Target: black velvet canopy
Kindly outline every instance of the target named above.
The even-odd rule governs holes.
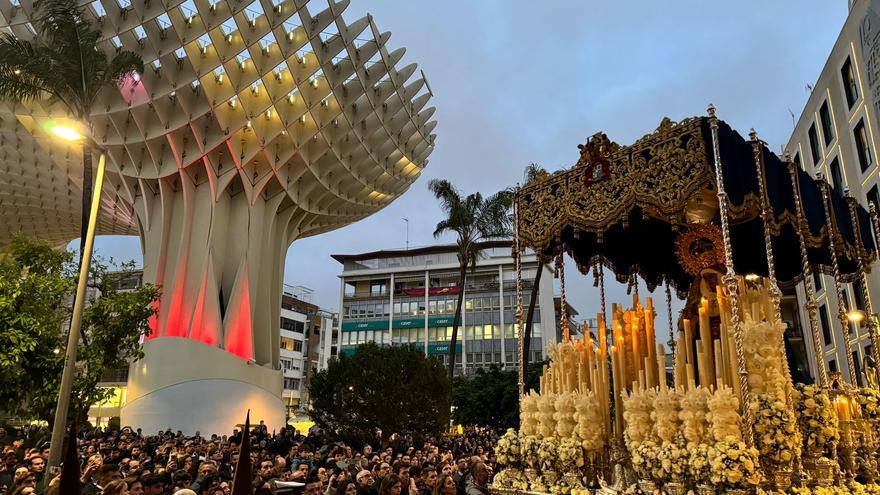
[[[698,117],[675,123],[665,119],[656,131],[625,147],[610,142],[601,132],[581,147],[581,157],[573,168],[541,177],[525,185],[517,194],[518,231],[523,246],[534,250],[545,262],[566,251],[585,273],[597,260],[610,268],[622,282],[637,272],[652,289],[667,280],[683,295],[694,278],[682,266],[676,254],[676,239],[689,229],[689,214],[714,199],[716,189],[713,150],[709,117]],[[730,217],[735,272],[767,275],[767,261],[760,204],[760,189],[753,145],[723,122],[719,121],[719,148]],[[840,271],[845,282],[858,277],[858,255],[869,265],[876,254],[869,214],[861,205],[856,207],[858,225],[852,225],[848,200],[841,192],[830,188],[833,218],[825,218],[820,183],[798,168],[797,177],[807,226],[804,230],[809,262],[816,268],[830,273],[831,255],[827,234],[834,232]],[[796,282],[803,273],[797,233],[797,209],[790,170],[784,161],[761,145],[777,279],[782,283]]]

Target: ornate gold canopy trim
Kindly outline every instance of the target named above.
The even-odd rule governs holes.
[[[566,227],[600,234],[616,223],[624,221],[629,211],[638,205],[648,215],[676,225],[685,224],[684,208],[690,198],[712,183],[713,174],[707,156],[706,141],[702,133],[702,118],[690,118],[676,124],[665,118],[658,131],[644,137],[630,146],[621,146],[612,142],[602,133],[595,134],[586,145],[580,145],[581,155],[575,166],[571,169],[556,173],[528,184],[520,190],[517,196],[520,234],[523,243],[544,254],[557,240],[562,229]],[[608,172],[604,180],[594,180],[597,168],[607,166]]]

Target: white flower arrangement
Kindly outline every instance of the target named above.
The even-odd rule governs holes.
[[[688,471],[689,454],[686,448],[675,442],[664,442],[657,451],[654,469],[654,474],[652,478],[661,483],[674,482],[680,482]]]
[[[670,388],[658,391],[654,396],[652,416],[654,432],[661,442],[665,444],[672,444],[679,433],[680,421],[679,417],[680,409],[680,399],[681,395],[680,391]]]
[[[533,469],[538,469],[540,466],[540,460],[538,456],[538,449],[541,442],[535,435],[521,435],[520,438],[521,460],[526,467]]]
[[[604,424],[599,402],[593,393],[589,393],[576,396],[575,409],[575,416],[577,423],[575,430],[577,437],[581,440],[583,448],[590,452],[597,452],[604,448],[605,444],[604,432]]]
[[[522,396],[520,402],[520,430],[523,435],[529,436],[538,434],[538,426],[540,418],[538,416],[538,395],[531,391],[530,393]]]
[[[699,443],[692,447],[689,447],[690,450],[688,458],[688,468],[690,476],[696,484],[708,484],[711,480],[711,466],[709,462],[709,446],[703,443]]]
[[[559,443],[557,439],[552,437],[547,438],[543,438],[539,443],[537,450],[537,454],[541,472],[551,471],[556,471],[559,458],[558,457]]]
[[[757,395],[771,395],[784,400],[788,384],[784,370],[784,363],[785,357],[783,342],[783,336],[786,326],[783,322],[754,321],[748,311],[743,325],[743,343],[745,362],[751,392]]]
[[[757,486],[761,481],[761,476],[758,467],[758,453],[756,449],[747,447],[742,441],[729,439],[720,441],[707,447],[706,456],[710,470],[709,480],[717,489],[721,489],[723,494],[724,489],[742,489]]]
[[[555,401],[556,397],[555,394],[542,394],[537,397],[538,411],[537,417],[539,418],[537,436],[544,438],[550,438],[554,436],[555,432]]]
[[[742,441],[741,424],[741,418],[738,411],[739,407],[739,401],[730,387],[721,387],[713,392],[707,403],[709,413],[707,417],[710,426],[710,430],[712,437],[716,442],[727,441]]]
[[[839,439],[839,421],[832,402],[826,392],[820,387],[816,385],[803,385],[799,384],[795,388],[793,395],[793,404],[797,416],[799,428],[803,436],[804,449],[814,455],[830,454]]]
[[[513,428],[509,428],[505,433],[498,441],[495,448],[497,462],[504,466],[518,467],[522,463],[521,454],[521,448],[519,435]]]
[[[690,448],[694,448],[702,442],[706,436],[709,425],[707,420],[708,412],[708,407],[707,402],[711,394],[710,390],[702,386],[698,386],[690,389],[683,394],[680,401],[681,409],[679,415],[681,422],[681,429],[686,445]]]
[[[555,411],[554,417],[555,423],[555,435],[559,438],[566,438],[572,435],[577,425],[577,421],[575,417],[576,410],[575,405],[577,397],[575,393],[570,392],[556,395],[555,404],[554,403]]]
[[[637,475],[641,479],[646,479],[654,480],[654,472],[657,461],[658,452],[660,448],[656,442],[649,440],[644,440],[630,448],[631,463]]]
[[[575,473],[581,471],[585,464],[585,458],[583,448],[580,441],[576,438],[575,437],[564,438],[559,442],[558,449],[558,467],[560,471],[567,473]]]
[[[647,390],[636,390],[625,394],[622,401],[624,409],[623,415],[625,427],[625,434],[628,446],[631,452],[643,442],[654,440],[653,431],[653,424],[652,413],[656,391],[649,389]]]
[[[759,452],[762,463],[766,466],[786,466],[800,456],[802,440],[800,433],[797,427],[797,419],[784,402],[771,395],[755,395],[750,402],[750,406],[754,421],[755,445]]]

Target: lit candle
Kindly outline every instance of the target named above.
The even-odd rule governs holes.
[[[710,321],[709,320],[709,302],[704,297],[699,311],[700,339],[703,344],[703,353],[702,357],[706,359],[701,360],[701,367],[703,367],[707,385],[715,376],[713,350]]]
[[[691,327],[691,323],[689,319],[685,319],[683,320],[685,336],[684,347],[679,351],[685,353],[686,361],[686,368],[690,368],[693,369],[694,362],[693,345],[693,333]]]
[[[838,419],[841,421],[849,421],[851,418],[851,412],[849,402],[846,398],[842,396],[838,396],[835,400],[835,406],[837,411]]]
[[[658,379],[661,390],[667,390],[666,373],[666,363],[665,350],[663,344],[657,344],[657,357]]]

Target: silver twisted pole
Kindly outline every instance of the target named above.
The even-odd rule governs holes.
[[[858,253],[857,258],[860,275],[859,280],[864,301],[868,328],[871,344],[872,356],[875,362],[880,362],[880,347],[878,347],[877,328],[877,322],[875,315],[871,298],[869,294],[868,269],[865,258],[864,240],[862,236],[860,224],[857,213],[858,201],[849,194],[846,198],[849,210],[851,223],[853,227]],[[874,204],[870,203],[869,208],[874,212],[871,216],[876,216]]]
[[[798,237],[806,299],[806,308],[808,313],[818,376],[818,384],[823,387],[827,386],[828,377],[824,357],[824,350],[819,329],[818,316],[818,306],[815,299],[815,291],[813,283],[813,272],[808,257],[804,232],[807,227],[798,180],[799,169],[788,155],[785,159],[789,171],[796,207],[796,232]]]
[[[563,256],[564,256],[561,252],[556,259],[556,271],[560,281],[560,322],[564,340],[570,340],[570,335],[569,316],[567,306],[567,298],[565,284],[564,261]]]
[[[770,285],[769,290],[774,309],[775,324],[782,322],[781,307],[781,298],[782,294],[779,288],[775,270],[775,262],[772,243],[771,224],[773,220],[773,213],[769,206],[769,197],[766,185],[766,177],[763,156],[763,142],[759,139],[756,131],[752,128],[749,135],[751,140],[759,188],[760,205],[765,247]],[[790,407],[792,403],[793,381],[791,375],[787,356],[783,356],[783,371],[787,379],[786,401]],[[780,344],[784,347],[784,335]]]
[[[831,253],[831,260],[838,310],[838,316],[844,338],[846,358],[850,377],[850,384],[855,385],[857,378],[854,361],[851,352],[851,343],[849,335],[850,324],[847,314],[847,306],[844,292],[840,279],[840,274],[837,256],[838,251],[836,244],[835,234],[838,230],[836,218],[831,202],[828,183],[820,173],[816,175],[819,182],[826,221],[829,246]]]
[[[672,298],[671,297],[671,289],[668,279],[666,282],[665,291],[667,311],[669,330],[669,339],[668,344],[671,353],[673,364],[675,361],[676,349],[675,330],[673,322],[673,317],[671,305]]]
[[[521,397],[524,393],[524,380],[525,376],[524,363],[524,338],[525,326],[523,322],[524,317],[523,304],[522,266],[521,259],[522,254],[520,238],[519,211],[518,207],[520,186],[517,183],[515,193],[515,199],[513,207],[514,211],[514,257],[516,276],[516,321],[518,337],[517,342],[518,366],[518,392]],[[539,261],[537,270],[543,269],[543,266]],[[537,290],[536,286],[531,290]]]
[[[594,265],[594,270],[596,274],[600,292],[600,302],[601,314],[603,319],[607,325],[606,302],[605,295],[604,272],[602,264],[598,259]]]
[[[752,446],[754,442],[752,426],[752,416],[749,405],[750,395],[750,389],[745,365],[742,326],[740,319],[738,295],[738,283],[733,264],[733,257],[728,215],[728,203],[727,194],[725,190],[718,132],[718,122],[715,107],[711,104],[708,109],[713,149],[716,179],[717,194],[719,202],[719,213],[724,246],[724,252],[726,271],[723,280],[727,290],[732,313],[731,322],[734,331],[738,370],[741,391],[742,431],[746,445]]]

